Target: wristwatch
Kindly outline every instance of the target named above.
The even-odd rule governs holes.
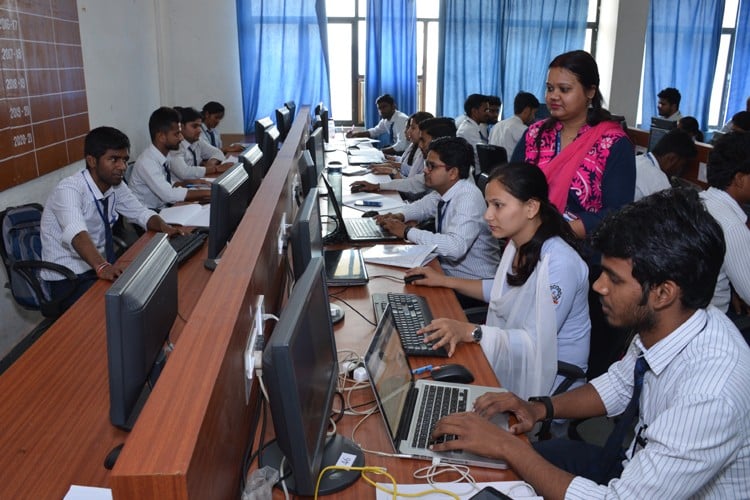
[[[408,239],[408,233],[412,226],[406,225],[404,229],[403,235],[403,239],[406,240]]]
[[[477,324],[472,332],[472,336],[473,340],[475,343],[479,343],[482,339],[483,333],[481,326],[478,325]]]
[[[554,408],[550,396],[535,396],[528,399],[529,402],[540,402],[544,404],[546,412],[545,416],[542,422],[544,423],[549,422],[554,418]]]

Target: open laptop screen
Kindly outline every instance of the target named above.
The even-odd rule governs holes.
[[[400,341],[391,310],[389,305],[380,321],[366,358],[367,368],[380,400],[381,407],[392,438],[395,438],[405,405],[405,401],[412,385],[412,378],[411,369]]]

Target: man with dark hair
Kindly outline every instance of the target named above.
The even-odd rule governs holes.
[[[200,139],[202,131],[202,119],[200,113],[192,107],[174,107],[180,115],[181,132],[183,137],[177,154],[190,169],[183,174],[175,170],[178,162],[172,163],[172,173],[176,174],[178,178],[182,180],[200,178],[206,175],[218,174],[228,170],[232,163],[222,164],[226,157],[221,150]]]
[[[731,293],[730,285],[746,304],[750,304],[750,230],[747,225],[748,216],[742,207],[750,202],[750,132],[733,132],[719,139],[709,155],[707,170],[707,180],[710,187],[700,195],[708,211],[717,221],[721,227],[726,243],[726,252],[711,303],[722,311],[733,313],[729,308]]]
[[[492,129],[489,139],[489,144],[504,147],[509,157],[512,154],[516,146],[526,130],[529,124],[533,122],[540,104],[537,98],[532,94],[528,92],[519,92],[514,99],[514,115],[502,121]]]
[[[427,151],[424,173],[426,186],[434,190],[419,200],[395,212],[378,216],[376,220],[391,233],[416,244],[437,245],[436,251],[445,275],[476,279],[492,279],[499,263],[499,248],[483,219],[486,205],[480,190],[467,180],[472,162],[473,154],[471,146],[461,137],[441,137],[430,142]],[[417,228],[413,225],[431,217],[435,218],[435,232]]]
[[[741,111],[732,116],[732,131],[737,132],[750,132],[750,111]]]
[[[113,281],[122,273],[122,269],[115,265],[115,254],[111,228],[120,215],[126,216],[145,228],[173,235],[182,232],[165,223],[156,213],[145,208],[137,199],[123,181],[129,155],[130,142],[126,135],[113,127],[99,127],[90,131],[85,138],[84,149],[86,168],[61,181],[52,192],[46,201],[40,227],[43,260],[64,266],[72,270],[79,278],[75,285],[61,278],[59,274],[46,270],[41,270],[41,277],[48,283],[53,301],[70,295],[62,305],[66,309],[87,290],[97,278]]]
[[[178,151],[182,140],[180,124],[180,115],[174,108],[160,107],[151,114],[149,121],[149,130],[152,143],[138,158],[133,168],[129,182],[132,191],[143,204],[151,209],[158,210],[169,204],[182,201],[192,201],[205,202],[210,201],[210,185],[202,180],[180,181],[173,179],[172,164],[184,163],[179,157],[168,153]],[[197,185],[200,189],[188,189],[188,185]]]
[[[473,166],[478,166],[478,156],[476,152],[476,144],[488,144],[488,134],[487,125],[489,118],[489,108],[488,97],[480,94],[471,94],[466,99],[464,105],[465,114],[462,120],[457,124],[458,128],[456,134],[457,137],[463,138],[471,145],[474,150]],[[470,170],[470,178],[473,182],[473,176]]]
[[[398,110],[396,104],[395,99],[389,94],[385,94],[378,97],[376,102],[381,119],[375,127],[359,132],[347,132],[346,137],[350,138],[355,137],[365,137],[376,138],[387,135],[389,143],[382,150],[384,154],[395,154],[400,155],[406,148],[409,142],[406,136],[406,126],[408,119],[408,115]]]
[[[720,227],[702,205],[694,189],[662,190],[607,216],[593,235],[593,246],[602,253],[602,273],[592,286],[600,296],[608,323],[637,333],[624,357],[603,374],[579,388],[550,398],[543,396],[524,401],[510,393],[476,399],[473,412],[451,415],[438,422],[432,436],[455,435],[456,439],[432,446],[435,451],[458,449],[502,459],[543,498],[593,499],[598,498],[750,498],[750,391],[750,349],[733,324],[717,309],[709,306],[725,247]],[[536,422],[554,418],[584,418],[604,415],[621,416],[604,448],[574,440],[541,441],[532,447],[513,435],[529,431]],[[488,418],[501,411],[511,411],[519,420],[508,432],[495,426]],[[634,441],[623,451],[623,441],[635,419],[637,423]]]
[[[674,129],[662,137],[652,151],[645,154],[636,156],[636,179],[634,197],[634,202],[648,195],[671,187],[670,178],[674,176],[680,176],[691,159],[697,157],[697,149],[691,136],[682,129]]]
[[[502,106],[502,101],[499,96],[492,95],[488,95],[487,98],[488,106],[487,117],[487,121],[488,127],[491,127],[498,123],[499,120],[500,110]]]
[[[679,107],[681,99],[681,93],[675,88],[664,88],[657,96],[658,100],[657,108],[659,116],[670,121],[678,121],[682,116],[679,110]]]

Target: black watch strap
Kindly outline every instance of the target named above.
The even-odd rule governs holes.
[[[546,412],[543,422],[550,422],[554,417],[554,408],[550,396],[535,396],[528,399],[529,402],[540,402],[544,404]]]

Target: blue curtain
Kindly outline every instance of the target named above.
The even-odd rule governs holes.
[[[642,110],[643,123],[647,128],[652,116],[657,116],[657,94],[666,87],[675,87],[681,92],[680,110],[683,116],[695,116],[703,130],[707,129],[711,90],[717,61],[724,7],[724,0],[651,0],[646,36],[646,50]]]
[[[747,99],[750,95],[750,51],[750,9],[750,0],[741,0],[737,25],[732,73],[728,103],[727,114],[725,121],[729,121],[734,114],[745,109]]]
[[[368,0],[366,26],[365,114],[365,126],[372,127],[380,120],[375,101],[378,96],[386,93],[393,96],[399,109],[408,115],[417,111],[416,21],[416,0]]]
[[[293,100],[298,104],[315,104],[322,101],[330,107],[329,73],[327,54],[327,23],[324,0],[237,0],[237,7],[240,65],[244,117],[246,135],[254,132],[254,120],[271,114],[286,101]]]
[[[497,94],[499,83],[501,44],[501,35],[506,2],[494,0],[442,0],[440,6],[439,47],[437,85],[437,115],[455,117],[463,114],[463,103],[467,96],[472,93]]]
[[[548,65],[557,55],[573,50],[584,49],[588,0],[536,0],[532,1],[506,0],[507,5],[501,44],[502,49],[500,64],[494,67],[500,68],[500,84],[498,89],[503,103],[503,118],[509,118],[513,113],[513,98],[520,91],[532,92],[543,104],[545,94]]]
[[[503,102],[503,118],[513,114],[513,99],[520,90],[532,92],[543,101],[548,63],[558,54],[571,50],[584,48],[588,0],[441,0],[439,48],[437,113],[453,117],[463,113],[463,102],[468,94],[478,93],[499,95]]]

